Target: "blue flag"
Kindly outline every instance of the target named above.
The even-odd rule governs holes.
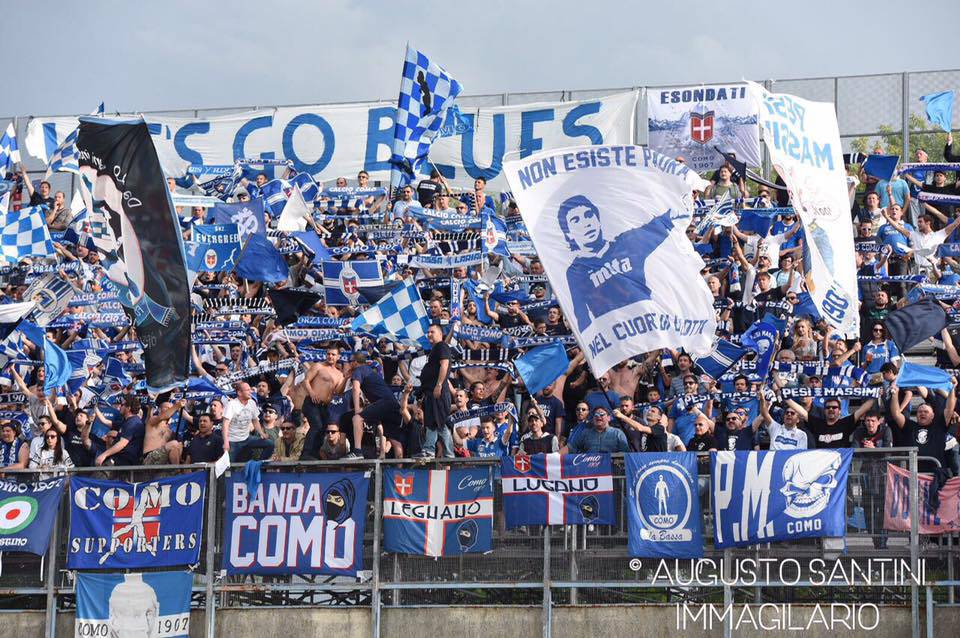
[[[262,198],[257,198],[250,201],[232,204],[225,203],[216,205],[208,212],[207,221],[216,224],[236,224],[240,238],[241,244],[245,243],[248,237],[254,233],[265,235],[266,229],[264,218],[264,203]]]
[[[576,454],[564,455],[553,453],[528,456],[506,457],[501,459],[502,485],[506,526],[512,528],[528,525],[578,525],[593,524],[614,525],[617,519],[613,488],[612,467],[609,454]]]
[[[185,638],[189,635],[190,607],[193,577],[189,571],[176,572],[121,573],[89,573],[81,572],[77,573],[75,636],[107,636],[111,635],[160,636],[167,638]]]
[[[883,155],[873,154],[868,156],[866,161],[863,166],[863,169],[866,174],[882,180],[890,180],[895,173],[900,157],[896,155]]]
[[[44,392],[50,392],[67,384],[73,372],[73,367],[67,356],[66,352],[45,336],[44,331],[33,323],[24,321],[20,323],[19,329],[33,343],[43,348],[45,373]]]
[[[507,246],[506,223],[494,214],[489,212],[483,212],[482,217],[483,239],[484,248],[487,253],[494,253],[510,259],[510,254]]]
[[[802,292],[797,295],[798,300],[794,307],[794,315],[798,317],[801,316],[807,316],[811,317],[813,321],[819,321],[820,317],[819,311],[809,292]]]
[[[771,209],[756,208],[752,209],[743,209],[738,223],[737,228],[743,232],[754,232],[763,238],[767,235],[774,220],[777,215],[777,209]]]
[[[698,488],[697,456],[694,452],[634,453],[626,455],[628,532],[629,556],[640,557],[697,558],[703,556],[702,526]]]
[[[327,304],[334,305],[351,305],[357,303],[361,288],[370,288],[384,285],[380,261],[375,260],[323,261],[322,266],[325,299]]]
[[[307,251],[312,262],[332,260],[333,257],[328,248],[324,246],[316,232],[312,230],[296,231],[287,234],[296,241]]]
[[[696,359],[695,362],[705,373],[714,379],[718,379],[722,376],[731,368],[746,354],[747,350],[729,341],[723,339],[719,339],[714,346],[713,350],[707,355]]]
[[[769,373],[772,358],[775,348],[777,333],[776,328],[768,322],[761,320],[750,326],[741,337],[741,344],[757,353],[755,376],[755,380],[764,381]]]
[[[409,279],[397,283],[382,299],[354,319],[351,324],[351,330],[370,334],[376,337],[383,337],[428,349],[429,345],[426,335],[430,321],[416,285]]]
[[[569,362],[564,346],[561,341],[533,348],[513,361],[518,374],[523,380],[528,392],[532,395],[538,393],[566,372]]]
[[[943,390],[949,393],[952,387],[950,373],[936,367],[916,364],[903,360],[896,381],[898,386],[905,389],[911,388],[924,387],[930,390]]]
[[[954,96],[954,91],[945,91],[926,95],[919,99],[925,103],[926,116],[929,122],[937,126],[947,133],[951,132],[952,128]]]
[[[809,537],[841,537],[845,535],[847,485],[853,450],[847,448],[806,451],[721,451],[711,455],[711,487],[712,507],[715,517],[714,542],[717,549]]]
[[[188,265],[193,272],[214,272],[231,271],[235,268],[241,249],[239,230],[235,223],[210,225],[202,224],[193,225],[191,246],[188,250]]]
[[[198,562],[202,533],[206,474],[202,471],[184,475],[133,484],[119,481],[101,481],[79,476],[72,477],[70,487],[70,551],[67,562],[69,569],[117,569],[190,565]]]
[[[485,553],[492,550],[493,491],[489,470],[485,468],[454,470],[405,470],[389,468],[384,470],[383,533],[385,551],[437,557],[473,553]]]
[[[60,478],[29,483],[18,483],[11,481],[0,482],[0,551],[26,552],[43,556],[47,550],[53,526],[60,504],[66,479]]]
[[[274,283],[285,281],[289,275],[289,270],[283,256],[263,234],[251,234],[236,269],[236,273],[246,279]]]

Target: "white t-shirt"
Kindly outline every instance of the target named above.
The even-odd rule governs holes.
[[[942,244],[946,239],[946,233],[942,230],[923,234],[915,230],[910,233],[910,242],[911,246],[914,251],[914,260],[919,268],[925,268],[930,267],[931,257],[935,255],[938,246]]]
[[[260,412],[257,402],[252,398],[248,400],[246,404],[241,403],[239,399],[234,398],[229,401],[224,410],[224,420],[229,420],[228,437],[228,441],[232,443],[244,441],[249,437],[249,430],[254,420],[259,418]]]
[[[769,424],[768,429],[770,440],[770,450],[805,450],[809,447],[806,432],[797,427],[790,429],[774,421]]]

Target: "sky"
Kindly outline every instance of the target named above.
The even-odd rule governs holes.
[[[957,0],[929,0],[915,9],[894,1],[808,0],[794,3],[729,0],[723,2],[568,0],[529,2],[520,0],[385,2],[379,1],[311,0],[110,2],[95,0],[68,2],[0,0],[8,74],[18,89],[1,94],[0,116],[77,114],[88,112],[103,100],[109,113],[396,99],[404,50],[408,41],[447,69],[464,87],[464,94],[582,89],[847,75],[960,68],[960,40],[954,34]]]

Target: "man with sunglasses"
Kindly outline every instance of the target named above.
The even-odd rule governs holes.
[[[630,448],[625,435],[622,430],[610,427],[610,410],[605,407],[598,407],[593,410],[592,417],[592,427],[582,429],[568,441],[561,453],[614,452],[629,452]]]
[[[274,453],[270,460],[274,461],[299,461],[303,450],[305,438],[304,435],[298,432],[294,423],[290,420],[286,420],[279,426],[280,436],[276,441]]]
[[[816,449],[827,448],[834,449],[851,447],[851,436],[856,427],[857,422],[874,407],[875,400],[871,398],[862,405],[851,415],[841,416],[842,404],[840,398],[830,397],[824,399],[823,416],[815,416],[809,412],[798,403],[791,399],[786,401],[786,405],[796,411],[801,420],[805,421],[807,428],[813,437]]]
[[[769,451],[786,450],[804,450],[809,448],[808,433],[799,427],[800,415],[792,406],[786,406],[783,411],[782,423],[778,423],[772,417],[769,410],[769,404],[763,392],[758,395],[761,423],[767,430],[769,438]]]

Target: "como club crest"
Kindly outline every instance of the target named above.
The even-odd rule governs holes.
[[[693,141],[701,144],[705,144],[714,138],[715,113],[713,110],[706,111],[702,108],[698,108],[690,113],[690,136]]]

